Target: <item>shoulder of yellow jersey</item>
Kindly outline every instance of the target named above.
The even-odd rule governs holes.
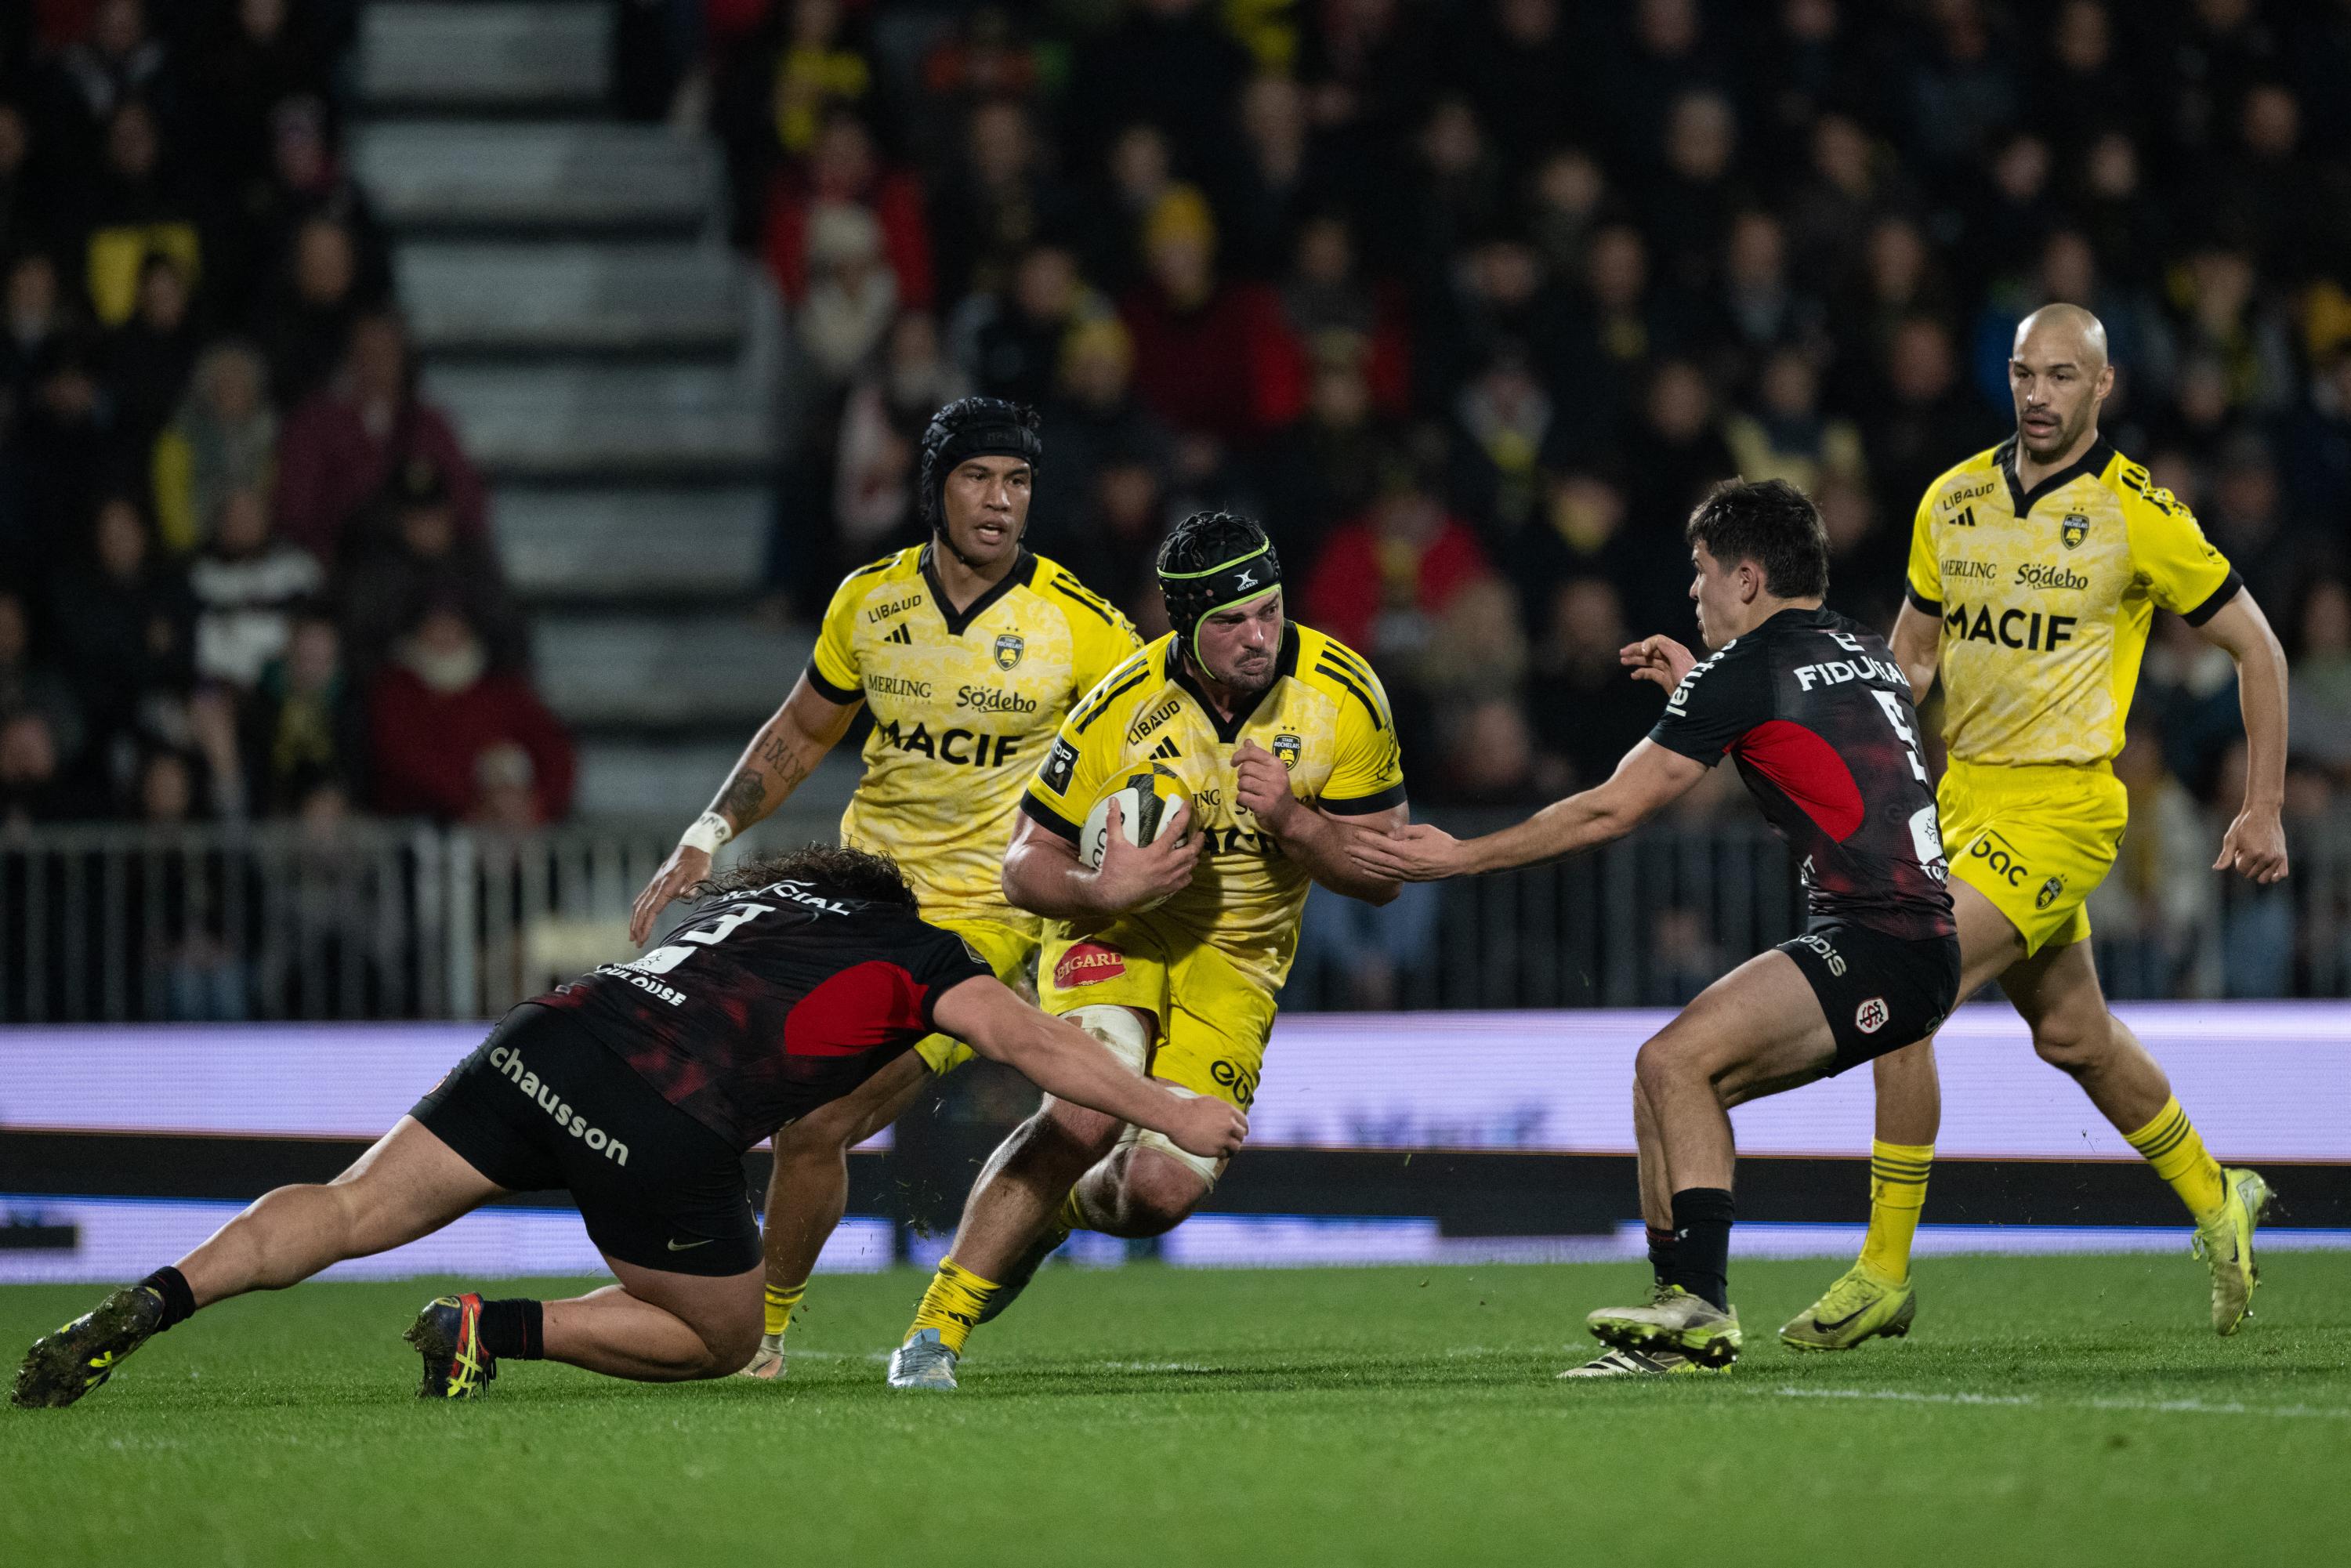
[[[2170,520],[2192,517],[2189,507],[2167,488],[2155,483],[2147,468],[2117,451],[2096,478],[2099,485],[2115,497],[2126,519],[2134,522],[2150,516]]]
[[[833,612],[863,601],[875,588],[920,578],[921,547],[909,547],[860,567],[847,573],[837,587],[831,608]]]
[[[1101,721],[1129,710],[1166,685],[1174,635],[1171,632],[1118,662],[1070,711],[1063,732],[1081,737],[1096,729]],[[1122,727],[1114,721],[1108,727],[1113,733]]]
[[[1324,691],[1338,702],[1343,710],[1351,705],[1358,705],[1375,730],[1393,731],[1394,722],[1386,694],[1368,661],[1334,637],[1302,625],[1295,627],[1301,643],[1294,677]]]
[[[1069,569],[1040,554],[1034,557],[1034,567],[1029,580],[1029,590],[1061,610],[1070,622],[1074,632],[1106,633],[1132,643],[1141,641],[1128,618],[1106,600],[1085,586]]]
[[[1925,493],[1927,497],[1935,497],[1953,486],[1981,483],[1985,476],[1997,476],[2001,470],[2001,455],[2005,446],[2004,443],[1973,455],[1938,475],[1928,486]]]

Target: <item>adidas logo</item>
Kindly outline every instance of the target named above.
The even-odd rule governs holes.
[[[1161,741],[1159,746],[1149,754],[1149,759],[1155,760],[1177,758],[1181,755],[1172,737]]]
[[[902,622],[893,632],[883,638],[883,643],[902,645],[912,645],[912,640],[910,624]]]

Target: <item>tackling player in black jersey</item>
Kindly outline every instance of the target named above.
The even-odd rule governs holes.
[[[1510,830],[1462,842],[1424,824],[1391,836],[1358,835],[1352,852],[1369,873],[1418,881],[1543,862],[1619,837],[1692,787],[1720,757],[1730,756],[1767,818],[1801,856],[1811,918],[1805,935],[1750,960],[1714,983],[1639,1051],[1634,1098],[1642,1202],[1657,1284],[1648,1305],[1592,1312],[1588,1326],[1612,1350],[1570,1376],[1693,1371],[1731,1364],[1741,1339],[1725,1282],[1735,1153],[1729,1107],[1847,1069],[1930,1034],[1955,1003],[1961,967],[1936,811],[1907,681],[1878,635],[1821,607],[1828,580],[1824,529],[1810,500],[1777,481],[1719,486],[1688,520],[1699,632],[1713,654],[1701,664],[1673,639],[1655,636],[1622,651],[1634,674],[1671,691],[1665,716],[1604,784],[1555,804]]]
[[[850,1093],[936,1029],[1018,1068],[1050,1093],[1160,1132],[1202,1157],[1229,1156],[1246,1135],[1245,1114],[1219,1099],[1179,1097],[1140,1078],[1075,1025],[1050,1018],[1017,997],[960,936],[925,922],[894,861],[864,852],[813,846],[698,884],[695,906],[667,944],[626,965],[609,965],[515,1010],[378,1143],[329,1185],[284,1186],[264,1197],[176,1264],[156,1271],[32,1346],[15,1380],[16,1405],[68,1406],[107,1380],[122,1357],[200,1308],[251,1291],[288,1287],[337,1261],[400,1247],[515,1190],[568,1189],[620,1284],[570,1301],[489,1301],[472,1291],[429,1302],[407,1333],[424,1357],[424,1397],[474,1397],[495,1375],[497,1357],[552,1359],[639,1381],[673,1381],[727,1375],[749,1360],[760,1336],[761,1246],[741,1166],[743,1154],[780,1126]]]

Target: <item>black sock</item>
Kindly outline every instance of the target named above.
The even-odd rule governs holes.
[[[1727,1271],[1728,1247],[1734,1213],[1733,1195],[1727,1189],[1689,1188],[1673,1194],[1672,1207],[1676,1236],[1673,1266],[1667,1281],[1702,1298],[1717,1307],[1728,1311]]]
[[[196,1308],[191,1288],[182,1273],[173,1266],[165,1266],[155,1270],[138,1282],[138,1287],[152,1290],[161,1298],[163,1307],[163,1317],[156,1332],[167,1330],[192,1316]]]
[[[1660,1284],[1670,1282],[1674,1275],[1677,1259],[1676,1234],[1672,1229],[1646,1225],[1648,1258],[1652,1265],[1654,1277]]]
[[[484,1301],[478,1325],[482,1345],[495,1358],[543,1359],[543,1301],[534,1299],[508,1299]]]

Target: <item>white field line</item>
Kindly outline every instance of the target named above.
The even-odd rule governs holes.
[[[1928,1392],[1890,1389],[1818,1389],[1792,1386],[1752,1390],[1771,1397],[1888,1402],[1968,1406],[2001,1406],[2128,1412],[2351,1420],[2351,1407],[2295,1406],[2265,1406],[2190,1399],[2143,1399],[2111,1397],[2047,1398],[2040,1396]]]

